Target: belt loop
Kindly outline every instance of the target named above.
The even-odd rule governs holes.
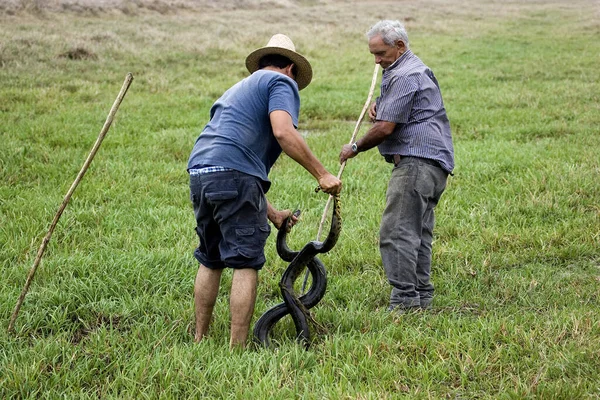
[[[400,154],[394,154],[393,157],[394,164],[396,167],[399,163],[401,159],[401,158]]]

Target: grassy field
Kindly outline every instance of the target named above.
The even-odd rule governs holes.
[[[214,1],[63,2],[57,0],[49,10],[39,0],[0,2],[0,368],[0,398],[132,398],[473,399],[600,399],[600,86],[598,71],[600,48],[600,8],[595,0],[555,1],[338,1],[334,0],[224,1],[217,8]],[[314,81],[302,94],[301,130],[309,144],[330,170],[337,174],[339,148],[348,141],[367,95],[374,66],[363,33],[381,17],[405,21],[413,50],[434,70],[441,86],[454,134],[457,167],[438,208],[433,275],[437,295],[432,310],[397,316],[385,313],[389,290],[378,253],[378,230],[390,168],[374,149],[350,161],[345,171],[342,198],[343,231],[337,246],[322,258],[330,274],[327,295],[312,311],[323,327],[308,352],[294,343],[292,323],[285,320],[275,333],[277,350],[228,351],[228,286],[231,275],[226,273],[209,340],[194,345],[192,290],[197,265],[192,255],[196,240],[185,167],[193,142],[207,121],[210,104],[233,83],[245,76],[244,57],[278,31],[289,35],[314,66]],[[281,157],[271,174],[270,200],[277,208],[303,208],[302,221],[289,236],[294,249],[315,238],[326,196],[313,193],[314,180],[288,157]],[[107,138],[61,219],[21,311],[14,334],[7,334],[8,321],[40,244],[55,213],[92,146],[128,71],[135,78]],[[272,234],[266,247],[268,263],[261,273],[255,319],[280,300],[277,284],[287,264],[277,258]]]

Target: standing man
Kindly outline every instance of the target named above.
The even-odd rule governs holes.
[[[264,248],[270,229],[267,218],[278,228],[292,212],[275,210],[264,196],[270,186],[268,174],[282,150],[314,176],[323,192],[336,195],[341,189],[341,181],[327,171],[311,151],[296,129],[300,105],[299,91],[307,86],[312,78],[311,64],[296,51],[293,43],[286,35],[278,34],[272,37],[266,47],[255,50],[246,58],[246,66],[251,74],[226,91],[213,105],[210,111],[210,120],[196,141],[188,162],[191,195],[200,243],[194,254],[200,263],[194,286],[194,295],[196,326],[195,341],[199,342],[206,335],[219,289],[221,275],[224,268],[233,268],[233,274],[230,301],[231,325],[230,347],[245,346],[255,304],[258,273],[265,263]],[[291,226],[298,220],[293,216]]]
[[[387,161],[394,164],[386,195],[386,205],[382,218],[380,230],[380,251],[384,268],[389,282],[392,286],[389,309],[401,311],[431,306],[434,288],[430,281],[432,244],[434,223],[434,210],[446,186],[447,175],[452,173],[454,166],[454,153],[449,121],[447,117],[438,83],[433,73],[409,48],[408,36],[402,24],[397,21],[383,20],[374,25],[367,33],[369,50],[383,70],[381,93],[369,110],[369,116],[374,123],[368,132],[355,143],[343,146],[340,155],[340,163],[376,146]]]

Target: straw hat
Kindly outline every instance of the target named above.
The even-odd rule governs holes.
[[[297,72],[296,81],[300,90],[306,87],[311,82],[312,76],[312,69],[310,64],[307,59],[295,51],[295,47],[291,39],[285,35],[281,34],[274,34],[265,47],[260,48],[250,53],[246,59],[246,67],[251,74],[259,69],[259,61],[263,56],[271,54],[276,54],[284,56],[290,59],[297,66]]]

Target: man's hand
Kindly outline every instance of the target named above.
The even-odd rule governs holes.
[[[333,195],[340,193],[342,186],[342,182],[338,178],[331,174],[327,173],[318,179],[319,186],[323,192]]]
[[[293,214],[290,209],[280,211],[273,209],[268,212],[268,217],[269,219],[277,229],[280,229],[282,225],[287,217],[291,216],[291,218],[286,229],[287,229],[288,233],[294,225],[298,222],[299,218]]]
[[[376,117],[376,102],[372,103],[368,111],[370,121],[373,122],[375,121]]]
[[[358,154],[351,150],[352,149],[350,144],[345,144],[343,146],[339,156],[341,165],[344,162],[348,159],[355,157]]]
[[[348,159],[356,156],[358,152],[364,152],[382,143],[387,137],[393,133],[396,127],[396,123],[377,119],[367,133],[354,143],[357,145],[357,153],[352,151],[352,145],[344,145],[340,153],[340,162],[341,164]],[[370,107],[374,111],[375,109],[375,103]]]

